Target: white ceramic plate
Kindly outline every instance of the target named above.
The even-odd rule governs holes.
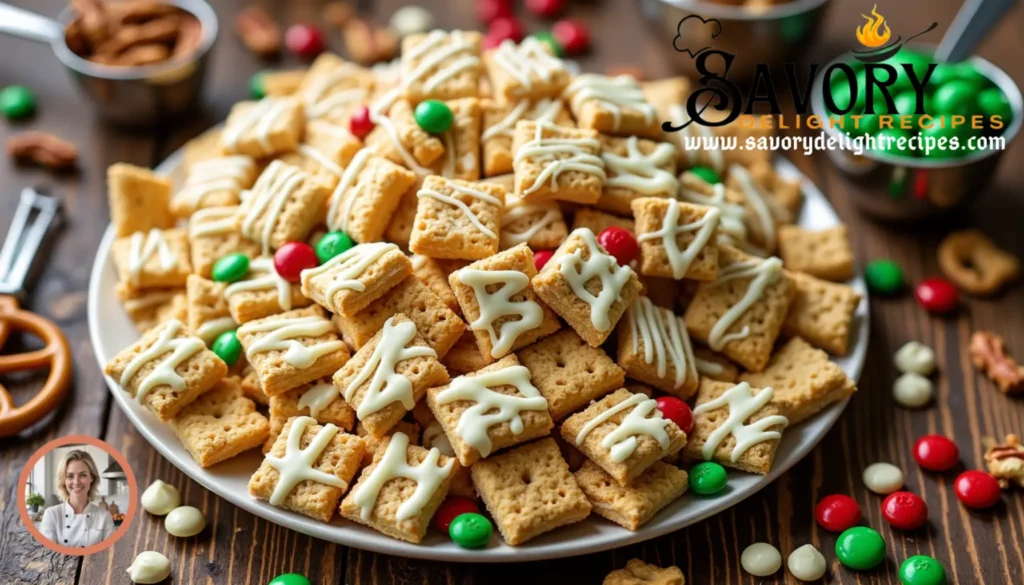
[[[109,376],[106,380],[116,402],[143,436],[169,461],[209,490],[243,509],[270,521],[312,536],[344,545],[399,556],[461,562],[514,562],[566,557],[615,548],[650,539],[685,527],[731,507],[769,484],[805,456],[830,429],[846,406],[846,401],[836,404],[809,420],[785,431],[771,472],[765,476],[730,471],[728,487],[722,494],[708,498],[689,493],[670,505],[639,530],[632,532],[595,515],[583,522],[556,530],[517,547],[505,545],[496,531],[488,547],[481,550],[468,550],[460,548],[443,535],[432,529],[421,544],[415,545],[390,538],[370,529],[336,517],[332,523],[325,524],[250,498],[246,483],[261,461],[261,454],[255,450],[209,469],[200,468],[182,447],[169,427],[136,402]],[[138,339],[135,328],[113,293],[118,278],[109,252],[114,236],[113,227],[108,227],[97,252],[90,280],[88,311],[90,334],[100,368],[115,354]],[[838,218],[820,191],[788,161],[780,160],[777,167],[783,176],[801,179],[806,199],[798,224],[810,228],[827,228],[838,223]],[[865,297],[857,309],[848,356],[837,361],[849,376],[857,380],[863,367],[868,339],[868,306],[865,285],[859,274],[851,285]],[[181,154],[180,150],[158,167],[157,172],[174,177],[180,174]]]

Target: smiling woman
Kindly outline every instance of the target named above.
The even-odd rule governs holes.
[[[98,544],[114,533],[114,523],[109,509],[92,503],[99,491],[100,475],[93,458],[84,450],[72,450],[64,457],[59,466],[54,480],[61,503],[45,510],[40,530],[45,537],[53,542],[72,547],[88,547]]]

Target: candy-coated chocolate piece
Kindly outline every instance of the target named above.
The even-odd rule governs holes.
[[[553,18],[558,16],[565,10],[565,0],[526,0],[525,4],[528,10],[532,13],[539,16],[547,18]]]
[[[696,175],[709,184],[717,184],[722,182],[721,176],[716,171],[710,167],[704,166],[696,166],[688,170],[692,173]]]
[[[343,253],[355,245],[350,236],[342,231],[334,231],[326,234],[319,239],[316,245],[316,254],[318,259],[321,264],[325,263],[339,254]]]
[[[506,39],[518,43],[525,37],[525,29],[521,22],[513,16],[499,17],[491,21],[488,27],[487,36],[492,38],[500,43]]]
[[[882,502],[882,515],[894,528],[905,530],[914,530],[924,525],[927,521],[928,512],[926,503],[918,495],[905,491],[898,491],[888,495]]]
[[[478,513],[464,513],[454,518],[449,527],[449,536],[455,543],[464,548],[473,549],[485,547],[493,534],[493,527],[490,521],[484,516]]]
[[[213,280],[220,282],[235,282],[243,278],[249,270],[250,261],[249,257],[241,253],[233,253],[222,257],[215,262],[212,271]]]
[[[957,498],[965,505],[971,508],[980,509],[989,508],[996,505],[1001,500],[1001,491],[997,480],[990,474],[977,470],[969,470],[960,474],[956,479],[954,485],[954,492]]]
[[[222,333],[216,338],[211,346],[211,350],[223,361],[230,367],[234,366],[240,357],[242,352],[242,346],[236,335],[236,331],[234,330]]]
[[[349,121],[349,129],[351,133],[359,139],[363,139],[371,132],[375,125],[372,120],[370,111],[367,106],[360,106],[351,115]]]
[[[885,542],[882,536],[873,529],[862,526],[855,526],[844,531],[837,540],[835,547],[836,555],[843,564],[854,570],[868,570],[880,564],[885,558]]]
[[[540,271],[547,263],[553,255],[553,250],[539,250],[534,253],[534,263],[537,270]]]
[[[265,95],[265,78],[268,72],[264,71],[259,71],[250,78],[249,88],[250,98],[257,100],[262,99]]]
[[[933,98],[934,115],[952,115],[969,116],[977,112],[977,98],[980,88],[977,83],[963,79],[955,79],[944,84],[935,91]]]
[[[1012,108],[1008,99],[1004,92],[999,87],[993,87],[981,91],[978,95],[978,105],[980,110],[986,117],[999,116],[1004,127],[1009,124],[1012,118]]]
[[[28,118],[34,114],[36,106],[36,98],[31,89],[23,85],[10,85],[0,91],[0,111],[7,118],[11,120],[22,120]]]
[[[425,100],[416,106],[414,113],[414,117],[417,124],[425,131],[434,134],[440,134],[448,130],[453,123],[454,119],[452,111],[444,102],[437,100]]]
[[[694,424],[692,412],[688,405],[682,400],[676,397],[670,396],[662,396],[656,399],[658,409],[666,419],[669,419],[688,435],[692,433]]]
[[[902,585],[946,585],[947,581],[944,567],[935,559],[925,555],[916,555],[904,560],[899,569],[899,578]]]
[[[318,255],[312,246],[304,242],[293,241],[285,243],[274,254],[274,266],[278,275],[287,281],[295,283],[300,281],[302,271],[319,265]]]
[[[463,514],[470,513],[479,513],[480,509],[475,501],[468,498],[457,496],[448,496],[438,508],[433,518],[433,524],[435,528],[442,532],[448,532],[450,525],[455,518]]]
[[[632,262],[637,259],[640,250],[636,240],[630,231],[620,227],[613,226],[606,228],[600,232],[597,239],[598,243],[623,266],[627,266]]]
[[[815,509],[815,516],[817,523],[827,530],[834,532],[840,532],[854,526],[860,521],[862,514],[859,504],[851,497],[840,494],[832,494],[821,499]]]
[[[727,473],[723,466],[715,462],[707,461],[698,464],[691,468],[689,476],[689,486],[691,491],[700,495],[713,495],[718,493],[726,487],[728,478]]]
[[[565,57],[565,49],[557,38],[550,31],[539,31],[531,35],[540,42],[546,44],[554,55],[560,57]]]
[[[567,19],[556,22],[552,28],[552,34],[558,41],[563,48],[565,53],[571,55],[575,55],[583,53],[588,50],[590,43],[590,35],[586,24],[578,20],[571,20]]]
[[[864,275],[867,284],[871,292],[888,295],[895,294],[904,288],[904,273],[900,266],[893,261],[886,259],[880,259],[869,262],[865,268]]]
[[[949,439],[940,435],[931,434],[920,437],[913,446],[913,457],[920,466],[926,470],[939,472],[951,469],[958,463],[959,455],[958,447]]]
[[[497,18],[512,16],[514,12],[512,0],[477,0],[476,7],[476,14],[479,20],[485,23],[489,23]]]
[[[914,289],[915,298],[922,307],[933,313],[947,313],[957,308],[959,299],[958,291],[954,285],[945,279],[935,277],[922,280]]]
[[[271,580],[268,585],[311,585],[311,583],[307,577],[297,573],[286,573],[278,576]]]
[[[305,59],[310,59],[320,54],[325,48],[323,37],[319,30],[315,26],[308,24],[296,24],[289,27],[285,34],[285,45],[289,51],[298,56]]]

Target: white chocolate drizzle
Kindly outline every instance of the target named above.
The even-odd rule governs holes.
[[[301,96],[304,104],[307,119],[313,119],[327,116],[336,108],[364,102],[368,94],[366,89],[362,87],[346,88],[331,92],[332,88],[359,73],[350,63],[343,63],[323,75],[319,76]]]
[[[740,165],[734,164],[729,167],[730,176],[735,177],[740,185],[743,192],[756,214],[764,235],[765,242],[769,245],[774,241],[776,229],[774,217],[767,198],[754,183],[748,171]]]
[[[553,123],[562,109],[562,101],[557,99],[541,99],[534,102],[525,99],[518,102],[514,108],[500,121],[482,132],[480,141],[485,142],[492,138],[500,136],[512,139],[515,124],[520,120],[529,120]]]
[[[540,41],[533,37],[527,37],[517,46],[513,40],[505,40],[492,52],[493,60],[521,84],[527,92],[533,90],[534,76],[546,82],[550,81],[551,75],[555,72],[563,69],[562,62],[547,51]]]
[[[506,422],[514,436],[524,432],[523,411],[537,411],[546,412],[548,407],[547,401],[531,383],[529,370],[521,365],[514,365],[499,370],[459,377],[437,395],[437,403],[442,405],[460,401],[469,401],[475,403],[463,412],[458,421],[455,431],[467,445],[477,450],[483,458],[489,457],[494,447],[488,429]],[[491,388],[507,385],[514,386],[520,395],[510,395],[497,392]]]
[[[497,234],[487,226],[483,224],[475,212],[464,202],[454,197],[431,189],[421,188],[417,193],[417,197],[429,197],[454,207],[461,211],[478,230],[490,238],[498,238]],[[449,187],[458,194],[465,195],[482,202],[496,206],[499,212],[502,206],[502,201],[491,194],[455,183],[448,183]]]
[[[326,221],[329,229],[333,231],[343,230],[348,234],[353,206],[359,195],[359,190],[357,186],[359,176],[364,170],[373,151],[369,149],[361,149],[355,155],[349,164],[340,174],[340,179],[330,197]]]
[[[675,373],[674,386],[679,389],[684,383],[691,371],[696,373],[695,359],[685,323],[668,309],[656,307],[648,297],[639,297],[629,309],[627,315],[634,354],[639,353],[639,341],[643,343],[643,359],[648,364],[656,364],[657,375],[661,380],[666,378],[668,361],[670,358]]]
[[[184,379],[176,370],[183,363],[197,353],[205,349],[205,344],[198,337],[175,338],[184,329],[184,325],[176,319],[171,319],[159,334],[153,344],[130,360],[118,381],[122,387],[126,386],[143,366],[169,353],[170,355],[159,361],[149,374],[144,377],[137,386],[135,400],[140,403],[155,388],[162,385],[168,386],[175,391],[183,391],[186,386]]]
[[[578,111],[583,103],[592,100],[596,101],[604,108],[611,112],[614,119],[613,129],[618,130],[621,124],[622,112],[624,108],[634,110],[643,116],[647,125],[653,124],[655,117],[655,109],[646,100],[639,84],[632,76],[622,75],[613,78],[597,74],[583,74],[575,77],[562,96],[569,99],[573,112]]]
[[[679,132],[676,139],[677,145],[685,155],[689,167],[697,166],[700,161],[699,156],[702,151],[694,149],[686,149],[683,137],[696,138],[703,138],[702,143],[707,144],[712,144],[714,135],[710,129],[698,123],[690,123]],[[669,113],[672,123],[676,125],[684,125],[691,120],[684,107],[678,104],[669,105]],[[721,150],[717,148],[712,148],[702,152],[706,152],[713,168],[720,173],[724,170],[724,156]]]
[[[307,174],[299,168],[274,160],[262,173],[251,191],[250,207],[242,223],[241,232],[248,238],[261,243],[263,256],[271,252],[271,239],[274,229],[283,210],[292,195],[307,178]],[[263,220],[262,233],[256,233],[256,224],[262,216]]]
[[[719,223],[720,213],[719,209],[714,207],[708,208],[702,217],[696,221],[680,225],[679,220],[681,212],[681,204],[675,200],[668,200],[668,207],[659,230],[642,234],[637,237],[638,242],[642,242],[660,239],[673,272],[673,277],[678,280],[683,278],[698,255],[708,243]],[[677,236],[691,232],[696,232],[693,239],[684,251],[680,249]]]
[[[659,143],[650,154],[645,154],[640,150],[637,136],[632,136],[627,139],[625,144],[627,152],[625,156],[606,150],[601,154],[608,176],[605,182],[605,187],[622,187],[646,195],[661,195],[674,198],[679,186],[677,177],[663,168],[674,160],[675,154],[673,146],[664,142]]]
[[[239,191],[246,187],[244,183],[250,179],[255,169],[255,163],[250,157],[242,155],[236,155],[205,160],[194,163],[189,170],[188,176],[180,191],[176,194],[175,199],[185,205],[191,210],[201,206],[204,199],[213,192],[226,190]]]
[[[301,410],[308,408],[312,417],[318,418],[325,409],[339,397],[338,389],[329,381],[319,381],[311,386],[303,393],[298,402],[297,407]]]
[[[128,269],[131,282],[138,284],[142,270],[154,254],[158,255],[161,271],[166,272],[177,266],[177,261],[166,240],[161,230],[153,227],[144,237],[141,231],[133,233],[130,240],[128,263]]]
[[[192,238],[197,238],[229,235],[238,232],[237,211],[239,206],[225,206],[221,207],[211,207],[198,210],[189,218],[189,233]]]
[[[638,446],[638,435],[647,435],[656,440],[663,451],[667,451],[671,442],[665,428],[670,421],[664,418],[657,406],[657,401],[641,394],[632,394],[631,396],[601,413],[584,425],[577,435],[575,441],[576,445],[582,445],[588,434],[620,412],[631,409],[619,425],[601,439],[600,446],[609,450],[611,460],[616,463],[621,463],[630,457]]]
[[[463,268],[455,273],[457,280],[472,288],[479,307],[479,316],[469,324],[474,331],[487,331],[492,345],[490,356],[498,359],[511,351],[520,335],[539,326],[543,319],[543,311],[537,303],[529,298],[514,302],[511,298],[529,288],[529,277],[522,272],[515,270],[481,270],[469,268]],[[498,284],[502,285],[492,293],[488,293],[488,287]],[[496,322],[507,317],[518,317],[517,319],[504,321],[499,326]]]
[[[334,475],[315,469],[314,465],[339,430],[337,426],[330,424],[323,425],[304,450],[301,446],[301,439],[307,427],[317,422],[311,417],[302,416],[293,418],[287,440],[285,453],[281,458],[268,453],[265,457],[266,462],[278,471],[279,478],[268,501],[273,505],[278,506],[282,505],[290,493],[303,481],[311,481],[344,490],[349,486],[346,482]]]
[[[314,161],[329,173],[340,178],[344,171],[342,167],[336,162],[332,160],[324,153],[308,144],[300,144],[297,149],[300,154]]]
[[[752,278],[742,298],[722,315],[712,328],[708,337],[708,346],[719,352],[728,342],[746,338],[750,333],[750,327],[745,325],[740,332],[726,334],[733,325],[764,293],[767,287],[775,283],[782,276],[782,262],[777,256],[766,259],[751,259],[738,261],[720,269],[717,280],[710,286],[718,286],[730,280]]]
[[[421,177],[434,174],[432,170],[421,166],[413,155],[403,145],[393,122],[388,115],[388,111],[401,94],[402,87],[398,87],[391,90],[379,98],[369,109],[371,121],[376,125],[381,127],[390,140],[392,146],[398,153],[405,166]]]
[[[224,333],[235,329],[237,325],[234,319],[228,316],[212,319],[201,324],[195,332],[195,335],[201,339],[208,345],[218,338],[217,337]]]
[[[558,189],[558,176],[565,171],[575,171],[598,176],[603,182],[606,178],[603,159],[599,156],[591,153],[587,149],[600,150],[600,142],[595,138],[543,138],[544,129],[552,131],[558,130],[553,123],[537,121],[534,139],[521,145],[514,158],[514,165],[526,159],[536,163],[546,163],[533,185],[521,192],[525,196],[538,190],[550,179],[552,191]],[[567,158],[558,158],[566,154],[571,155]]]
[[[704,359],[699,357],[695,357],[694,361],[697,371],[701,375],[714,376],[724,374],[725,372],[725,367],[720,363],[710,360]]]
[[[245,280],[235,282],[227,286],[224,292],[224,297],[229,300],[236,294],[244,292],[259,292],[273,290],[277,292],[278,305],[282,311],[292,310],[292,284],[277,274],[272,257],[268,256],[263,256],[250,261],[248,274]]]
[[[422,462],[416,466],[409,465],[407,458],[409,439],[407,435],[397,431],[391,438],[385,452],[370,474],[359,482],[352,495],[354,503],[360,507],[360,514],[363,521],[368,521],[378,498],[381,489],[392,479],[403,478],[409,479],[417,483],[413,493],[398,506],[395,520],[402,521],[415,517],[431,499],[435,493],[449,476],[454,466],[454,460],[449,460],[443,465],[438,464],[441,454],[436,448],[431,448]]]
[[[402,56],[403,62],[412,63],[415,59],[423,58],[413,70],[402,76],[402,84],[408,85],[426,76],[422,87],[426,93],[432,92],[440,85],[452,77],[462,72],[479,66],[479,59],[475,54],[475,45],[463,36],[462,31],[456,30],[449,33],[441,30],[433,30],[420,43]],[[448,58],[454,58],[446,65],[439,67]],[[438,69],[428,76],[426,74],[436,67]]]
[[[429,448],[436,448],[443,455],[450,457],[456,457],[455,453],[441,425],[435,420],[430,423],[423,431],[423,445]]]
[[[382,335],[372,354],[359,372],[341,393],[351,406],[357,390],[369,380],[369,385],[356,410],[360,421],[397,401],[408,411],[416,405],[411,380],[396,372],[397,365],[406,360],[421,357],[437,357],[436,351],[426,346],[409,345],[416,335],[416,325],[410,321],[395,322],[394,316],[386,321],[382,329]]]
[[[781,438],[781,433],[777,431],[766,431],[770,427],[780,425],[784,427],[788,424],[788,419],[780,415],[770,415],[750,424],[745,424],[748,418],[755,414],[773,398],[773,389],[769,387],[763,388],[754,395],[748,382],[743,382],[728,390],[716,399],[697,405],[692,412],[696,416],[727,406],[729,411],[728,418],[712,432],[702,447],[702,455],[705,460],[711,460],[722,441],[730,435],[734,437],[736,443],[730,454],[730,460],[735,463],[745,452],[758,443]]]
[[[311,315],[294,317],[278,317],[260,322],[250,322],[241,326],[238,331],[239,336],[257,333],[266,334],[254,340],[247,350],[247,355],[250,359],[257,354],[269,351],[284,351],[282,358],[286,363],[297,369],[305,369],[312,366],[319,358],[344,348],[344,342],[336,339],[317,342],[307,346],[299,338],[309,338],[321,336],[334,330],[331,322],[320,316]]]
[[[501,217],[501,227],[500,236],[502,248],[510,248],[523,243],[527,243],[543,230],[562,219],[562,214],[556,202],[550,201],[535,203],[525,203],[517,198],[513,199],[510,195]],[[513,232],[508,226],[520,220],[535,215],[541,216],[521,232]]]
[[[302,281],[307,287],[310,280],[319,276],[327,275],[330,279],[323,292],[324,301],[333,309],[333,300],[334,296],[344,290],[351,290],[357,292],[364,292],[367,286],[358,279],[366,270],[385,254],[394,251],[399,251],[396,244],[384,242],[373,242],[355,246],[336,256],[327,262],[319,266],[303,270],[301,274]]]
[[[609,315],[610,308],[619,298],[623,287],[634,273],[629,266],[620,266],[614,257],[601,251],[593,233],[589,228],[577,228],[569,237],[577,236],[582,239],[589,257],[583,260],[584,247],[579,247],[574,251],[559,258],[558,270],[569,283],[575,295],[590,306],[591,322],[598,331],[608,331],[611,326]],[[595,277],[601,280],[601,289],[596,296],[589,292],[584,285]]]
[[[747,231],[745,225],[746,211],[743,206],[726,202],[726,187],[722,182],[712,185],[713,193],[710,197],[692,189],[681,188],[679,194],[680,200],[716,208],[720,211],[718,243],[735,244],[746,241]]]
[[[270,132],[280,116],[286,112],[290,103],[286,100],[267,97],[252,106],[231,124],[226,126],[222,134],[222,140],[225,146],[231,149],[235,149],[239,140],[249,131],[253,131],[258,143],[268,155],[275,149],[270,141]]]

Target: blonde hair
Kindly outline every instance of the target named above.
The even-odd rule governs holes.
[[[88,493],[88,501],[92,501],[98,494],[100,476],[97,467],[92,457],[86,452],[82,450],[72,450],[62,460],[57,470],[56,479],[57,489],[58,495],[62,502],[66,502],[71,498],[65,484],[66,480],[67,467],[71,462],[78,461],[82,462],[87,466],[92,477],[92,481]]]

